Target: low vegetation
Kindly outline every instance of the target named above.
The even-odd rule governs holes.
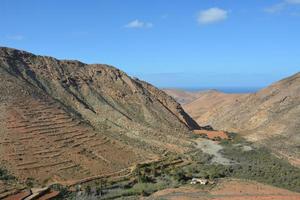
[[[15,180],[15,177],[9,174],[9,172],[5,169],[4,168],[0,168],[0,180],[6,181],[11,180]]]
[[[221,140],[220,144],[223,148],[220,153],[226,158],[232,161],[232,165],[226,165],[218,164],[213,162],[213,156],[202,152],[201,149],[197,149],[184,155],[170,158],[162,162],[151,163],[138,165],[130,178],[121,181],[111,182],[104,180],[99,180],[95,183],[79,187],[76,192],[68,193],[62,198],[75,199],[107,199],[124,198],[138,196],[147,196],[159,190],[178,187],[189,183],[192,178],[196,177],[210,180],[210,185],[196,187],[213,187],[216,182],[221,178],[235,178],[253,180],[260,182],[295,191],[300,192],[300,169],[292,166],[289,163],[277,158],[266,149],[254,146],[231,132],[230,136],[231,140]],[[179,159],[190,161],[185,165],[179,166],[166,164]]]
[[[237,164],[230,166],[231,175],[238,178],[249,179],[268,184],[284,188],[295,191],[300,192],[300,169],[291,165],[286,161],[278,158],[271,153],[268,149],[261,147],[251,147],[251,149],[245,149],[245,145],[247,147],[248,143],[239,139],[239,142],[235,141],[231,142],[223,142],[222,144],[224,147],[222,154]]]

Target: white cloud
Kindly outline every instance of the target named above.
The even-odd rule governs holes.
[[[144,22],[140,21],[137,19],[135,20],[134,20],[125,25],[126,28],[152,28],[153,26],[153,24],[149,22]]]
[[[283,1],[266,8],[264,10],[269,13],[277,13],[283,10],[289,6],[293,5],[297,5],[298,3],[300,6],[300,0],[283,0]]]
[[[24,36],[22,35],[7,35],[6,38],[10,40],[13,40],[20,41],[24,39]]]
[[[269,7],[265,8],[265,12],[272,13],[276,13],[281,11],[285,8],[286,4],[287,3],[282,2],[284,3],[281,3],[275,4]]]
[[[218,8],[214,7],[216,8],[212,8],[205,10],[200,11],[199,16],[198,14],[198,19],[197,19],[200,24],[209,24],[214,23],[225,20],[228,18],[228,11]]]

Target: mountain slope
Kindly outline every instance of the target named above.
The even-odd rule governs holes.
[[[192,102],[202,95],[202,92],[192,92],[176,89],[163,89],[167,94],[173,97],[176,101],[182,105],[187,104]]]
[[[88,65],[78,61],[58,60],[51,57],[39,56],[23,51],[7,48],[0,48],[0,144],[1,166],[7,168],[10,172],[21,180],[32,178],[38,182],[73,181],[88,177],[118,172],[137,163],[159,158],[165,152],[181,152],[189,149],[190,143],[186,135],[190,129],[200,128],[184,111],[175,100],[151,85],[139,80],[134,80],[123,72],[111,66],[94,64]]]
[[[198,93],[198,98],[191,102],[187,104],[183,105],[184,109],[192,116],[193,116],[196,121],[200,121],[203,125],[208,125],[212,122],[205,120],[211,120],[211,118],[210,114],[213,113],[218,113],[218,109],[225,109],[227,105],[239,100],[240,99],[245,97],[249,94],[228,94],[214,90],[209,90],[211,91],[207,91],[200,93]]]
[[[202,97],[189,104],[184,106],[185,110],[201,125],[211,124],[215,129],[220,129],[230,131],[237,132],[243,135],[250,140],[260,142],[271,148],[279,155],[289,158],[293,162],[300,164],[299,160],[300,158],[300,83],[300,72],[292,76],[275,83],[268,87],[254,94],[236,95],[215,93],[217,94],[208,94],[204,97]]]

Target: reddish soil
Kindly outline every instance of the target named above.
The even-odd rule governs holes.
[[[228,183],[225,182],[227,181],[222,182],[218,187],[214,188],[211,192],[212,195],[218,195],[222,197],[213,198],[213,200],[228,200],[226,199],[234,200],[238,200],[242,199],[249,200],[299,200],[300,198],[300,193],[297,193],[286,190],[262,184],[249,181],[232,180]]]
[[[15,195],[21,193],[22,190],[22,193],[24,189],[21,185],[20,187],[15,185],[15,184],[8,182],[6,182],[2,180],[0,180],[0,199],[4,199],[12,195]]]
[[[0,139],[0,152],[4,152],[1,158],[13,174],[15,174],[19,179],[24,180],[29,177],[41,182],[63,182],[67,180],[80,180],[89,177],[116,172],[142,161],[146,160],[142,155],[133,148],[127,145],[101,134],[95,132],[88,126],[71,116],[56,103],[50,99],[37,100],[29,98],[19,102],[15,102],[7,114],[6,123],[7,132]]]
[[[178,188],[162,190],[155,193],[150,197],[145,199],[157,199],[180,200],[300,200],[300,193],[293,192],[283,189],[258,183],[253,181],[233,180],[224,180],[217,184],[217,186],[210,190],[208,189],[201,189],[196,186],[187,186]]]
[[[218,137],[222,139],[229,139],[228,135],[223,131],[216,131],[200,130],[194,130],[195,135],[196,134],[200,134],[200,135],[202,134],[207,135],[209,139],[214,139]]]
[[[29,196],[30,194],[31,196],[31,192],[29,191],[22,191],[22,192],[12,195],[8,197],[4,198],[4,200],[21,200]]]
[[[59,193],[58,191],[52,191],[38,198],[37,200],[48,200],[52,199],[60,194]]]

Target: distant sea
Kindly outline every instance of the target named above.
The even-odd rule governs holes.
[[[174,88],[172,89],[177,89],[182,90],[194,92],[200,91],[215,90],[226,93],[254,93],[262,89],[262,87],[199,87],[201,88],[193,87],[188,87],[184,88],[184,87],[182,88]]]

